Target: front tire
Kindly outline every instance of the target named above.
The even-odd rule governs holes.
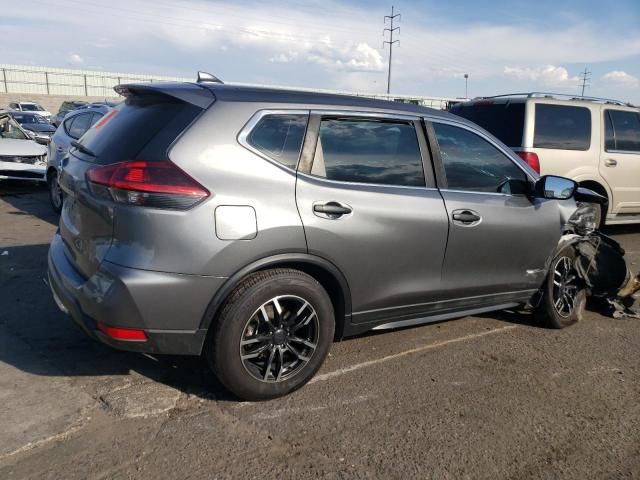
[[[557,254],[553,260],[543,288],[543,296],[537,314],[542,323],[549,327],[558,329],[567,327],[579,321],[583,316],[586,300],[586,291],[579,277],[574,265],[576,254],[574,247],[567,247]]]
[[[333,306],[327,293],[318,281],[303,272],[291,269],[274,269],[251,274],[232,292],[212,326],[205,347],[205,353],[209,366],[224,386],[237,396],[245,400],[264,400],[283,396],[301,387],[311,379],[321,366],[328,353],[334,334],[335,322]]]

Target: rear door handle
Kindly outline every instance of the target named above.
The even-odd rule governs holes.
[[[605,160],[604,161],[605,165],[609,167],[613,167],[617,166],[617,162],[618,163],[615,159],[607,159]]]
[[[347,214],[352,213],[352,208],[334,201],[323,203],[315,203],[313,206],[313,210],[316,215],[324,218],[335,219]]]
[[[460,209],[452,212],[452,217],[455,223],[462,224],[460,225],[470,226],[478,224],[482,219],[475,211],[467,209]]]

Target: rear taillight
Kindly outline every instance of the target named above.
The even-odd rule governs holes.
[[[540,167],[539,158],[537,154],[533,152],[529,152],[519,151],[521,152],[516,152],[519,157],[526,161],[528,165],[532,168],[538,173],[540,173]]]
[[[173,163],[169,161],[158,161],[152,162],[136,160],[118,163],[92,169],[87,172],[87,180],[92,191],[95,195],[109,198],[119,203],[159,208],[188,209],[209,196],[210,192]]]

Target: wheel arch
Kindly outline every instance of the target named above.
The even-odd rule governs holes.
[[[227,298],[246,276],[253,273],[274,268],[290,268],[302,271],[316,279],[326,290],[333,304],[335,315],[335,338],[342,338],[346,324],[351,315],[351,294],[346,278],[334,264],[324,258],[308,254],[297,253],[293,254],[280,254],[257,260],[247,265],[228,278],[221,288],[216,292],[206,309],[201,324],[201,329],[208,330]]]
[[[53,173],[57,173],[57,171],[56,167],[50,165],[47,167],[46,174],[46,179],[48,183],[50,180],[50,178]]]

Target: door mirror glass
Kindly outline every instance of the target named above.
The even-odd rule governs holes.
[[[570,179],[558,176],[548,175],[540,178],[536,183],[535,193],[537,197],[551,199],[563,200],[572,198],[577,188],[577,183]]]

